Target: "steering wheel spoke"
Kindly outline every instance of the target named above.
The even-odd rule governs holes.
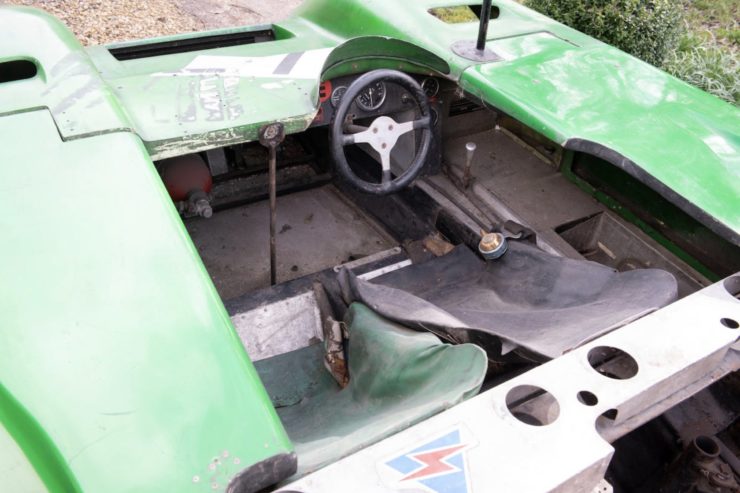
[[[419,129],[431,128],[431,119],[429,116],[425,116],[416,120],[398,124],[398,130],[400,135]]]
[[[380,153],[381,161],[382,173],[381,184],[388,184],[392,182],[391,161],[391,149],[387,149]]]
[[[355,134],[363,132],[369,129],[368,128],[368,127],[363,126],[352,123],[351,123],[346,126],[346,130],[348,130],[351,134]]]
[[[391,169],[391,160],[390,151],[385,151],[380,153],[382,170],[385,172],[386,171],[390,171]]]

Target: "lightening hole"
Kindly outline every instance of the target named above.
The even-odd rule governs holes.
[[[727,292],[736,299],[740,301],[740,276],[735,276],[727,279],[722,283]]]
[[[596,395],[591,392],[587,391],[580,391],[577,395],[578,401],[587,406],[594,406],[598,403],[598,399]]]
[[[540,387],[528,385],[522,385],[513,388],[506,394],[506,404],[508,409],[514,417],[523,423],[534,426],[545,426],[551,424],[558,418],[560,410],[558,402],[553,395]]]
[[[635,359],[627,353],[617,348],[605,346],[599,346],[590,350],[587,357],[589,363],[593,369],[602,375],[609,378],[619,380],[625,380],[634,377],[638,372],[638,365]]]

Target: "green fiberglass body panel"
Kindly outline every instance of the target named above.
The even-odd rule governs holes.
[[[317,111],[318,83],[324,61],[331,50],[321,37],[292,38],[256,45],[247,50],[240,46],[122,61],[116,60],[105,47],[97,47],[90,50],[101,73],[126,110],[137,132],[154,158],[164,158],[256,139],[259,127],[277,120],[282,121],[289,133],[303,131],[308,127]],[[303,53],[293,65],[286,53]]]
[[[291,30],[272,28],[278,38],[269,42],[125,60],[117,60],[106,47],[91,48],[89,52],[101,74],[126,110],[138,135],[142,138],[153,158],[159,159],[257,139],[260,126],[276,121],[283,122],[289,134],[304,131],[313,121],[318,111],[319,91],[322,72],[340,69],[343,62],[379,57],[415,62],[430,73],[447,70],[446,64],[435,56],[411,44],[380,37],[371,37],[342,41],[290,25]],[[265,30],[265,26],[247,29],[210,32],[209,36],[247,35],[252,32]],[[113,50],[127,48],[128,44],[114,45]]]
[[[197,476],[204,481],[203,489],[224,489],[231,476],[245,466],[291,451],[291,446],[216,293],[139,139],[127,132],[62,142],[46,109],[0,117],[0,136],[15,144],[0,148],[3,209],[17,213],[3,215],[0,224],[3,234],[0,299],[3,326],[0,332],[0,420],[31,460],[47,486],[56,491],[185,491]],[[214,458],[222,460],[216,472],[208,470]]]
[[[38,10],[18,7],[0,7],[0,63],[18,60],[30,60],[37,66],[38,74],[30,79],[3,83],[0,87],[0,116],[34,109],[47,108],[52,115],[60,135],[67,140],[114,131],[130,130],[125,114],[107,85],[101,78],[83,48],[70,31],[56,19]]]
[[[37,490],[40,480],[50,492],[99,491],[224,491],[229,481],[244,468],[277,457],[290,457],[293,449],[206,273],[140,139],[130,131],[127,118],[77,42],[54,20],[29,9],[0,9],[0,30],[17,35],[0,47],[0,60],[33,59],[40,69],[36,77],[0,84],[0,207],[9,212],[1,217],[0,311],[3,315],[0,337],[0,419],[3,429],[0,446],[5,481],[15,477],[18,488]],[[33,45],[32,40],[43,40],[44,46]]]
[[[738,109],[609,47],[603,46],[584,51],[573,48],[558,58],[543,57],[538,63],[511,62],[512,67],[504,64],[488,64],[470,68],[463,77],[462,86],[468,91],[529,125],[547,137],[571,149],[597,155],[635,176],[722,236],[740,245],[740,115]]]

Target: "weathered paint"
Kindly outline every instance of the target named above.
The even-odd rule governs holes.
[[[353,39],[341,44],[305,32],[301,37],[293,36],[271,42],[122,61],[115,60],[106,47],[91,48],[90,52],[102,74],[127,110],[138,134],[144,141],[153,158],[158,159],[255,140],[260,127],[277,120],[283,122],[288,133],[298,133],[308,128],[318,112],[318,94],[322,73],[329,71],[335,76],[359,70],[355,64],[381,59],[395,68],[400,63],[409,64],[409,59],[429,73],[448,70],[447,65],[436,56],[411,44],[381,37]],[[278,73],[279,61],[292,59],[296,62],[286,73]],[[234,30],[223,30],[211,33],[230,34]]]
[[[44,12],[35,9],[5,6],[0,8],[0,30],[2,37],[0,48],[0,63],[20,59],[32,60],[38,66],[38,75],[32,79],[5,83],[0,86],[0,116],[48,107],[60,135],[67,140],[106,133],[132,130],[124,111],[106,83],[101,79],[86,52],[70,31],[57,20]]]
[[[144,147],[134,133],[120,132],[63,142],[47,109],[0,117],[0,192],[2,243],[0,306],[3,322],[0,331],[0,421],[26,455],[48,489],[55,492],[92,491],[224,491],[232,476],[250,465],[293,449],[249,360]]]

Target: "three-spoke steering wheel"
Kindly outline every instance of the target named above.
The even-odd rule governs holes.
[[[394,70],[381,69],[369,72],[356,79],[347,89],[333,117],[331,125],[331,151],[337,166],[338,173],[347,181],[357,188],[370,194],[383,195],[394,193],[408,186],[421,173],[429,153],[432,139],[432,123],[428,98],[419,84],[410,76]],[[368,128],[348,125],[352,128],[362,130],[355,133],[345,133],[349,111],[354,101],[366,87],[373,86],[379,82],[395,83],[405,89],[415,101],[421,116],[416,120],[400,123],[387,116],[377,117]],[[382,170],[382,178],[379,184],[360,178],[351,168],[346,158],[345,147],[354,144],[367,144],[380,155]],[[410,165],[399,175],[394,178],[391,172],[391,154],[399,138],[412,130],[421,130],[421,139]]]

